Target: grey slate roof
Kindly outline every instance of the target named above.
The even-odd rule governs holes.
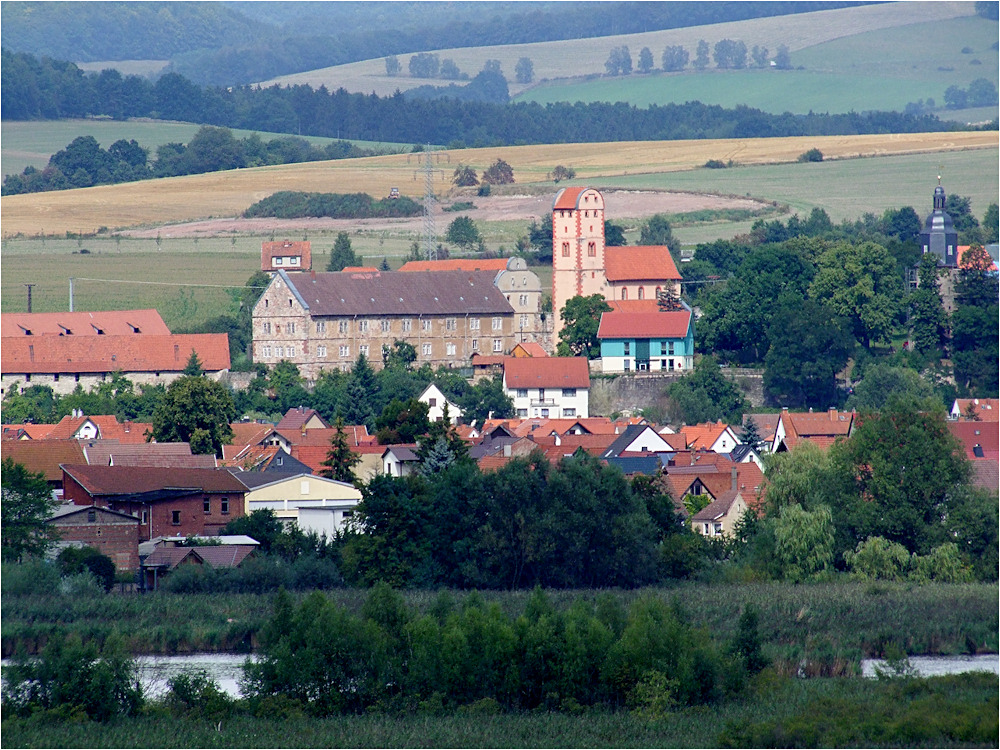
[[[419,271],[415,272],[343,273],[291,273],[283,276],[306,304],[312,316],[383,316],[418,315],[513,314],[513,308],[494,283],[495,273],[488,271]]]

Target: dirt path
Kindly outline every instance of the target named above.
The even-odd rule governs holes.
[[[266,234],[274,232],[363,230],[373,232],[390,232],[394,234],[419,234],[423,228],[423,218],[419,216],[405,219],[339,219],[317,218],[293,219],[217,219],[166,225],[157,228],[123,232],[125,236],[140,238],[171,237],[207,237],[231,234]],[[607,215],[614,219],[647,217],[657,213],[678,213],[709,209],[757,209],[763,207],[761,202],[745,198],[676,192],[636,191],[604,191]],[[471,198],[476,208],[467,211],[442,213],[439,208],[438,216],[450,220],[458,216],[467,216],[477,222],[510,221],[528,221],[550,215],[553,195],[548,194],[541,196],[519,195]]]

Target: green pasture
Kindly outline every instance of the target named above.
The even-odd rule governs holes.
[[[835,222],[859,218],[865,211],[880,214],[886,209],[911,205],[922,218],[931,211],[933,191],[940,173],[946,192],[971,197],[973,214],[981,218],[989,203],[998,201],[1000,181],[996,167],[1000,151],[989,149],[971,151],[922,154],[804,163],[699,170],[596,179],[591,181],[595,187],[692,191],[753,197],[789,205],[791,211],[804,216],[815,207],[823,208]],[[709,224],[678,228],[674,234],[686,244],[733,236],[735,226]],[[738,142],[734,142],[734,150],[718,158],[738,160]]]
[[[20,173],[29,165],[41,169],[46,166],[52,154],[64,148],[76,137],[91,135],[105,148],[120,139],[136,140],[153,155],[160,145],[172,142],[188,143],[201,126],[196,124],[138,119],[125,121],[93,119],[15,122],[0,121],[0,166],[3,176]],[[364,141],[351,141],[361,147],[383,149],[390,151],[410,150],[411,144],[384,143]],[[233,129],[234,137],[241,138],[257,133],[264,141],[290,135],[247,130]],[[322,146],[338,139],[303,136],[311,144]]]
[[[902,111],[907,103],[932,97],[939,108],[944,106],[944,91],[953,84],[964,88],[976,77],[998,82],[998,53],[996,48],[997,24],[977,17],[966,17],[933,24],[919,24],[852,35],[794,52],[791,59],[796,70],[756,70],[722,71],[711,68],[700,73],[689,67],[684,73],[640,75],[636,73],[624,78],[596,78],[592,80],[551,81],[521,93],[515,100],[544,103],[567,102],[625,101],[637,106],[695,101],[728,107],[742,104],[773,113],[843,112],[873,110]],[[653,50],[657,65],[662,50]],[[974,51],[966,55],[960,51],[967,47]],[[638,50],[632,50],[633,60],[637,60]],[[690,42],[692,55],[696,39]]]

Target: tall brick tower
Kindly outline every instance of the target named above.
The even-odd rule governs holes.
[[[574,296],[605,295],[606,285],[604,220],[604,197],[594,188],[572,187],[560,190],[555,197],[552,214],[553,244],[553,286],[552,293],[554,324],[554,341],[558,343],[558,334],[563,325],[560,314],[567,301]]]

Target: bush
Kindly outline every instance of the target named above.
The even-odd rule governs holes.
[[[910,554],[901,544],[891,542],[880,536],[873,536],[859,543],[854,551],[849,550],[844,553],[844,561],[855,576],[864,579],[899,580],[905,577],[910,561]]]
[[[823,162],[823,154],[818,148],[813,148],[801,154],[800,154],[797,160],[799,162]]]
[[[262,217],[287,218],[321,217],[359,219],[366,218],[399,218],[419,215],[423,211],[421,204],[406,196],[393,199],[374,200],[370,195],[362,193],[344,194],[281,191],[251,205],[242,215],[246,218],[258,218]]]
[[[183,672],[170,678],[168,682],[169,690],[164,700],[165,705],[176,715],[191,715],[216,720],[232,714],[235,703],[203,669]]]
[[[3,597],[38,595],[49,595],[58,590],[60,585],[59,573],[55,565],[46,561],[33,559],[23,563],[3,563],[0,573],[0,584]]]
[[[705,168],[714,169],[722,169],[727,167],[726,163],[720,160],[714,159],[709,159],[704,165]]]
[[[92,720],[107,721],[121,715],[134,715],[142,707],[143,697],[135,661],[125,652],[121,639],[114,635],[106,641],[102,651],[92,642],[83,644],[79,636],[74,633],[65,638],[55,633],[38,658],[16,658],[4,669],[5,701],[18,715],[25,716],[40,710],[63,709],[81,712]]]
[[[116,580],[116,569],[113,561],[94,547],[66,547],[58,554],[57,561],[63,576],[67,576],[84,572],[90,572],[104,589],[105,592],[110,591]]]

